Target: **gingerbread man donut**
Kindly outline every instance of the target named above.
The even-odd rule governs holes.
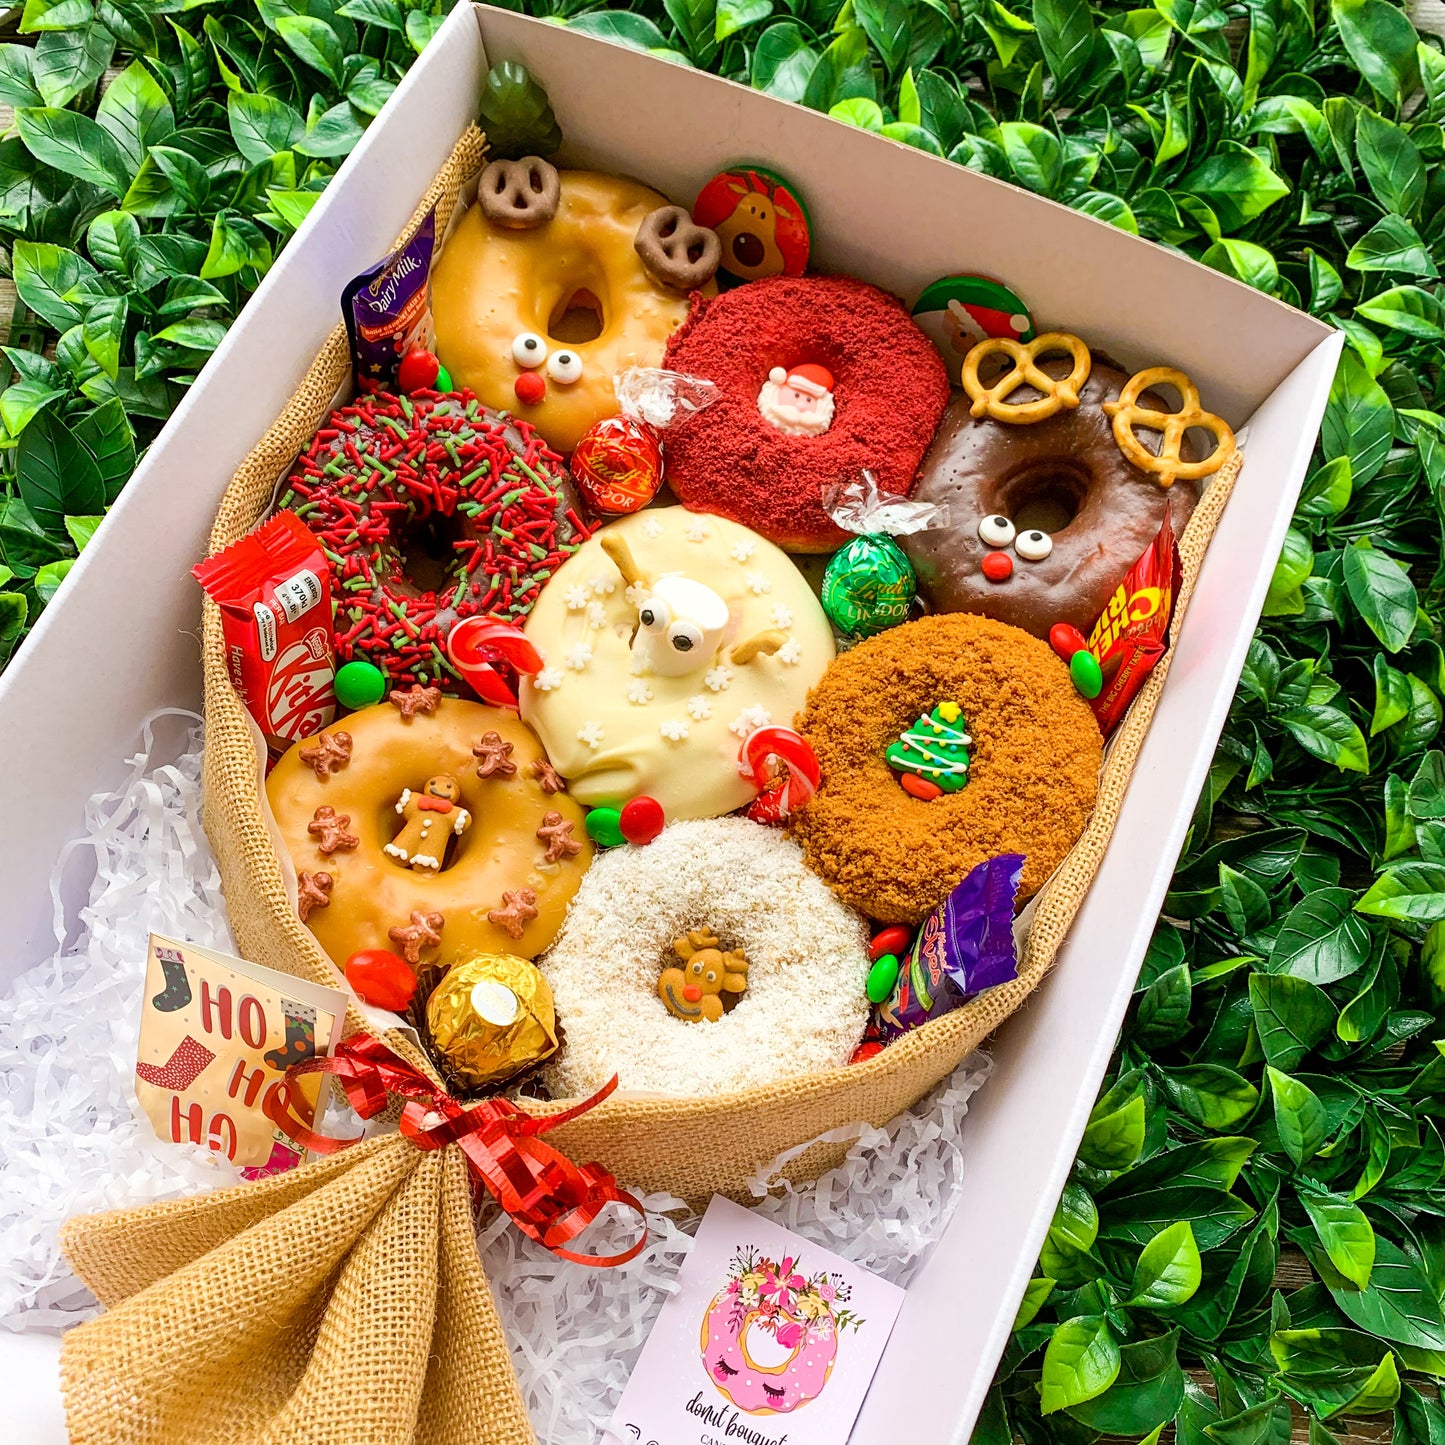
[[[832,635],[820,604],[794,563],[766,540],[736,523],[672,507],[654,508],[612,522],[574,554],[546,586],[524,629],[546,666],[521,684],[521,711],[578,800],[591,806],[618,805],[641,793],[657,799],[669,820],[710,817],[745,806],[757,788],[738,774],[739,746],[753,730],[771,724],[790,725],[835,653]]]
[[[687,316],[687,288],[707,285],[717,260],[716,238],[669,209],[666,197],[633,181],[586,171],[557,170],[531,157],[489,166],[479,182],[479,202],[459,220],[434,269],[430,288],[438,354],[457,385],[471,389],[485,403],[531,423],[558,451],[571,452],[588,427],[618,411],[612,378],[628,366],[660,366],[667,339]]]
[[[533,732],[510,713],[429,691],[420,706],[406,693],[345,718],[349,746],[337,747],[337,729],[294,745],[273,768],[265,788],[279,833],[300,879],[304,921],[339,967],[360,949],[391,948],[417,963],[446,965],[471,953],[492,952],[531,958],[550,944],[592,856],[580,808],[564,791],[547,791],[544,754]]]

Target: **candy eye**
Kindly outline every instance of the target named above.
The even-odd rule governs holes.
[[[1040,530],[1032,529],[1018,534],[1014,544],[1015,550],[1019,556],[1025,560],[1034,562],[1046,559],[1051,554],[1053,545],[1051,535]]]
[[[650,597],[645,599],[639,611],[639,619],[643,628],[654,632],[666,629],[671,620],[670,610],[665,602],[657,598]]]
[[[715,972],[709,971],[706,975],[706,979],[709,983],[716,982],[717,976]]]
[[[562,350],[553,354],[547,362],[547,373],[554,382],[563,385],[570,385],[580,380],[583,372],[582,360],[575,351]]]
[[[691,972],[695,975],[701,975],[703,966],[700,962],[694,962],[691,966]]]
[[[668,631],[668,641],[672,648],[679,652],[686,653],[701,645],[703,641],[703,632],[698,624],[689,620],[679,620],[671,625]]]
[[[535,333],[523,331],[515,337],[512,344],[512,356],[517,365],[525,369],[534,369],[543,365],[548,355],[546,344],[542,337]]]
[[[999,514],[986,516],[979,522],[978,535],[987,546],[998,548],[1006,547],[1015,539],[1015,527],[1008,518]]]

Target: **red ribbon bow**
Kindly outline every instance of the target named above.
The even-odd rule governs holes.
[[[607,1098],[619,1084],[616,1076],[594,1094],[569,1109],[547,1117],[530,1116],[506,1098],[488,1099],[468,1109],[372,1035],[360,1034],[341,1042],[333,1056],[307,1060],[289,1067],[285,1084],[265,1096],[263,1112],[291,1139],[314,1153],[330,1154],[361,1141],[362,1136],[340,1139],[316,1133],[291,1110],[290,1081],[313,1072],[337,1077],[354,1111],[366,1120],[385,1109],[389,1093],[407,1098],[399,1124],[400,1133],[420,1149],[433,1150],[457,1143],[466,1154],[472,1174],[526,1234],[562,1258],[586,1265],[611,1267],[636,1258],[647,1241],[645,1214],[637,1198],[619,1187],[613,1175],[596,1162],[579,1166],[537,1137],[580,1116]],[[564,1247],[586,1229],[609,1201],[631,1208],[644,1220],[641,1237],[625,1252],[609,1256],[585,1255]]]

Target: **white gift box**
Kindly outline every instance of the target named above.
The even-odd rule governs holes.
[[[506,11],[457,6],[239,316],[0,682],[0,736],[7,744],[0,813],[13,823],[0,837],[0,978],[9,979],[53,951],[48,877],[62,845],[79,831],[85,798],[117,781],[142,719],[159,706],[200,707],[199,591],[190,576],[230,476],[282,408],[338,319],[342,285],[385,253],[471,118],[490,61],[520,60],[546,88],[566,139],[560,162],[634,175],[686,204],[713,173],[741,160],[773,166],[794,182],[809,205],[817,269],[850,272],[912,300],[932,279],[959,272],[998,276],[1025,298],[1042,329],[1070,329],[1129,366],[1174,364],[1190,373],[1208,405],[1247,433],[1246,467],[1212,543],[1154,720],[1103,865],[1049,979],[995,1040],[996,1072],[967,1115],[965,1199],[909,1293],[852,1438],[854,1445],[966,1445],[1071,1164],[1228,709],[1319,426],[1343,337],[1331,328],[1200,265],[1057,204],[818,114],[662,60]],[[17,1440],[63,1440],[52,1338],[1,1336],[0,1372]],[[68,906],[83,901],[89,881],[77,865],[64,887]]]

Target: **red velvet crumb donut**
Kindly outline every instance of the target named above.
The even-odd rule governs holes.
[[[867,468],[885,493],[907,495],[950,396],[947,370],[937,352],[897,299],[870,285],[842,276],[774,277],[746,284],[708,301],[694,294],[692,312],[667,345],[666,367],[713,381],[721,392],[714,404],[672,426],[665,435],[666,482],[687,508],[721,515],[751,528],[788,551],[829,552],[849,539],[825,514],[820,497],[830,485],[855,480]],[[820,435],[794,434],[765,419],[758,402],[766,384],[785,385],[800,376],[804,412],[820,371],[831,378],[831,422]]]

